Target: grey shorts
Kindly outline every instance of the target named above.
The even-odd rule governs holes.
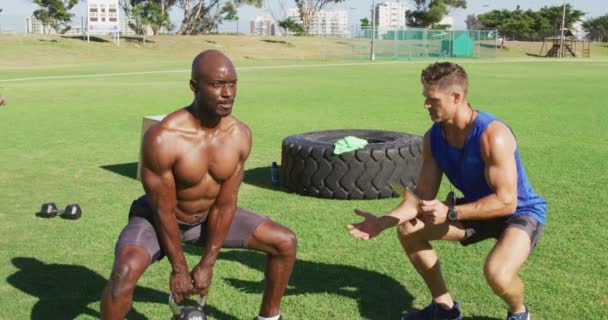
[[[540,239],[544,226],[532,216],[527,214],[518,214],[487,220],[478,220],[472,221],[462,220],[465,230],[465,240],[461,241],[461,244],[466,246],[472,244],[491,238],[498,239],[505,230],[510,227],[514,227],[523,230],[527,233],[531,240],[530,253],[531,254]]]
[[[129,221],[120,234],[115,247],[115,254],[117,254],[124,245],[143,247],[150,255],[151,263],[155,262],[163,258],[164,254],[160,246],[153,220],[153,211],[144,195],[132,203],[129,214]],[[250,238],[257,227],[268,218],[245,209],[237,208],[235,215],[227,236],[222,247],[231,248],[246,248]],[[178,225],[182,242],[197,245],[204,245],[207,224],[204,222],[194,225],[183,224],[178,222]]]

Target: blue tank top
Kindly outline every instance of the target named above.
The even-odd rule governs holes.
[[[488,185],[485,178],[485,165],[482,158],[480,147],[482,134],[493,121],[501,121],[496,117],[489,113],[478,111],[478,115],[474,122],[471,132],[463,148],[455,148],[448,144],[444,137],[439,123],[435,123],[432,127],[430,133],[431,151],[434,158],[451,183],[462,192],[467,202],[474,202],[492,193],[492,189]],[[518,202],[514,214],[530,214],[542,224],[546,224],[546,201],[534,192],[526,174],[519,155],[518,148],[516,148],[515,157],[518,177],[517,184]]]

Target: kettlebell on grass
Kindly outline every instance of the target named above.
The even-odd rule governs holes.
[[[206,296],[200,297],[196,304],[192,306],[179,306],[175,301],[173,294],[171,293],[169,297],[169,306],[173,314],[172,320],[207,320],[206,314],[203,309],[206,301]]]

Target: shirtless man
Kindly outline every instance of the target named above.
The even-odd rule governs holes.
[[[291,274],[296,254],[296,237],[291,230],[255,213],[237,207],[237,194],[244,175],[244,163],[251,150],[251,130],[231,114],[236,92],[237,77],[234,66],[224,54],[215,50],[208,50],[197,55],[193,62],[190,86],[195,95],[191,105],[171,113],[161,122],[148,130],[143,138],[141,178],[146,194],[133,202],[129,215],[129,222],[120,235],[115,248],[115,260],[111,276],[103,293],[101,304],[102,319],[123,319],[131,307],[133,291],[139,278],[149,265],[167,255],[172,268],[169,280],[169,288],[178,304],[188,295],[199,294],[204,297],[208,294],[215,262],[221,247],[246,248],[267,253],[265,288],[258,319],[278,319],[281,300]],[[201,260],[190,271],[183,253],[181,242],[205,245]]]

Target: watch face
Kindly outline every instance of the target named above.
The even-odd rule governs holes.
[[[448,213],[448,219],[451,221],[455,221],[458,217],[457,211],[455,210],[450,210]]]

